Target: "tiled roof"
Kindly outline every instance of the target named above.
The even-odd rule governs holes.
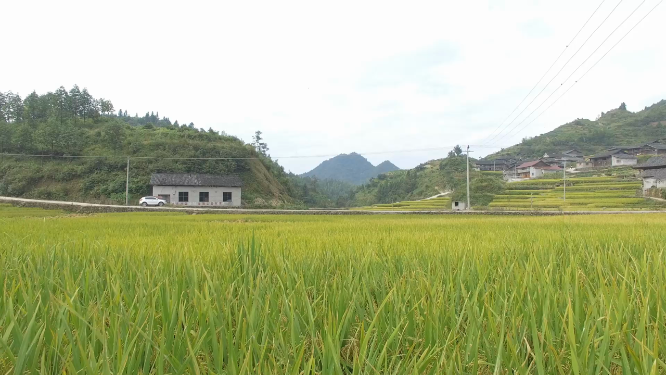
[[[525,162],[516,167],[519,168],[526,168],[531,167],[535,165],[540,162],[542,162],[541,160],[537,160],[535,161]]]
[[[635,166],[634,168],[638,169],[653,168],[657,168],[662,167],[666,168],[666,156],[658,156],[650,158],[647,162]]]
[[[641,174],[641,177],[646,178],[652,177],[653,178],[662,179],[666,179],[666,168],[662,168],[664,169],[655,169],[643,171]]]
[[[623,152],[619,149],[611,149],[611,151],[609,151],[594,155],[589,158],[590,159],[607,158],[614,155],[622,153]]]
[[[202,174],[178,174],[156,173],[151,176],[150,184],[154,186],[184,186],[231,187],[242,187],[242,181],[240,177],[231,175],[232,176],[225,176]]]
[[[645,145],[648,146],[658,150],[666,150],[666,144],[655,143],[652,143]]]
[[[617,154],[612,156],[621,159],[637,159],[637,157],[632,155],[622,154]]]

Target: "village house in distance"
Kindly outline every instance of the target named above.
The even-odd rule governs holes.
[[[640,164],[632,167],[641,171],[641,176],[643,180],[643,191],[646,192],[653,188],[661,189],[666,188],[666,155],[664,156],[651,157],[646,163]]]
[[[167,204],[193,206],[221,206],[237,207],[241,206],[241,194],[242,180],[237,176],[223,176],[203,174],[180,174],[156,173],[151,176],[150,183],[153,189],[153,195],[162,199],[166,200]]]

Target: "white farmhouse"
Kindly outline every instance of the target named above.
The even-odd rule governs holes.
[[[153,195],[165,200],[168,204],[192,206],[230,206],[237,207],[241,206],[241,194],[242,180],[237,176],[223,176],[203,174],[176,174],[159,173],[151,175],[150,183],[153,188]]]
[[[643,190],[646,191],[652,188],[662,189],[666,188],[666,168],[664,169],[655,169],[647,170],[641,173],[641,176],[643,180]]]
[[[635,165],[637,164],[638,160],[637,156],[625,154],[620,153],[620,154],[611,155],[611,165],[614,166]]]

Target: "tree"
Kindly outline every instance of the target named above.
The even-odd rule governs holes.
[[[75,84],[71,90],[70,88],[69,95],[69,108],[71,111],[72,116],[76,122],[76,117],[81,115],[83,110],[82,95],[78,85]]]
[[[262,133],[261,131],[256,131],[254,136],[253,137],[253,141],[251,145],[255,148],[258,153],[264,156],[268,156],[267,152],[269,149],[267,145],[267,144],[262,142],[263,138],[261,137]]]
[[[627,109],[625,102],[622,102],[619,108],[620,110],[624,111],[628,110]]]
[[[14,122],[18,122],[22,121],[23,117],[24,107],[23,102],[19,94],[14,94],[10,91],[4,95],[4,103],[2,111],[5,121],[10,123]]]
[[[458,145],[456,145],[453,149],[454,152],[456,156],[460,156],[464,153],[463,152],[462,148]]]
[[[33,141],[33,130],[26,123],[20,124],[14,132],[13,138],[12,142],[16,151],[20,153],[29,153],[34,148]]]
[[[69,99],[69,95],[66,89],[61,85],[52,96],[52,104],[57,114],[57,117],[61,124],[62,124],[67,116],[68,105]]]
[[[4,119],[0,118],[0,153],[6,152],[11,144],[12,137],[13,133],[13,127],[4,121]]]
[[[31,125],[35,126],[37,122],[45,120],[48,116],[48,112],[49,108],[46,96],[39,96],[34,90],[31,94],[26,97],[23,103],[24,107],[24,114],[23,118],[28,121]]]
[[[47,122],[41,125],[35,134],[39,145],[42,148],[50,150],[51,154],[53,154],[60,139],[60,130],[62,123],[55,118],[52,117],[47,120]]]
[[[110,115],[114,112],[114,108],[113,105],[110,100],[108,100],[101,98],[103,99],[99,99],[99,104],[101,113],[106,115]],[[122,110],[118,112],[122,113]]]
[[[84,88],[81,94],[81,104],[82,114],[84,125],[87,118],[91,118],[98,114],[98,106],[96,101],[88,91],[87,88]]]
[[[7,121],[7,118],[5,113],[6,101],[6,94],[0,92],[0,122],[5,121]]]
[[[125,137],[123,126],[118,121],[114,121],[104,127],[102,134],[102,141],[112,149],[117,150],[122,148]]]

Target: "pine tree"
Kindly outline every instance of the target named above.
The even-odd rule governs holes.
[[[83,111],[82,95],[78,85],[74,85],[69,92],[69,108],[71,112],[71,116],[76,120],[77,116],[81,116]]]
[[[266,143],[262,142],[263,140],[261,131],[256,131],[254,136],[253,137],[253,141],[251,145],[255,148],[258,153],[264,156],[268,156],[267,153],[269,149]]]

